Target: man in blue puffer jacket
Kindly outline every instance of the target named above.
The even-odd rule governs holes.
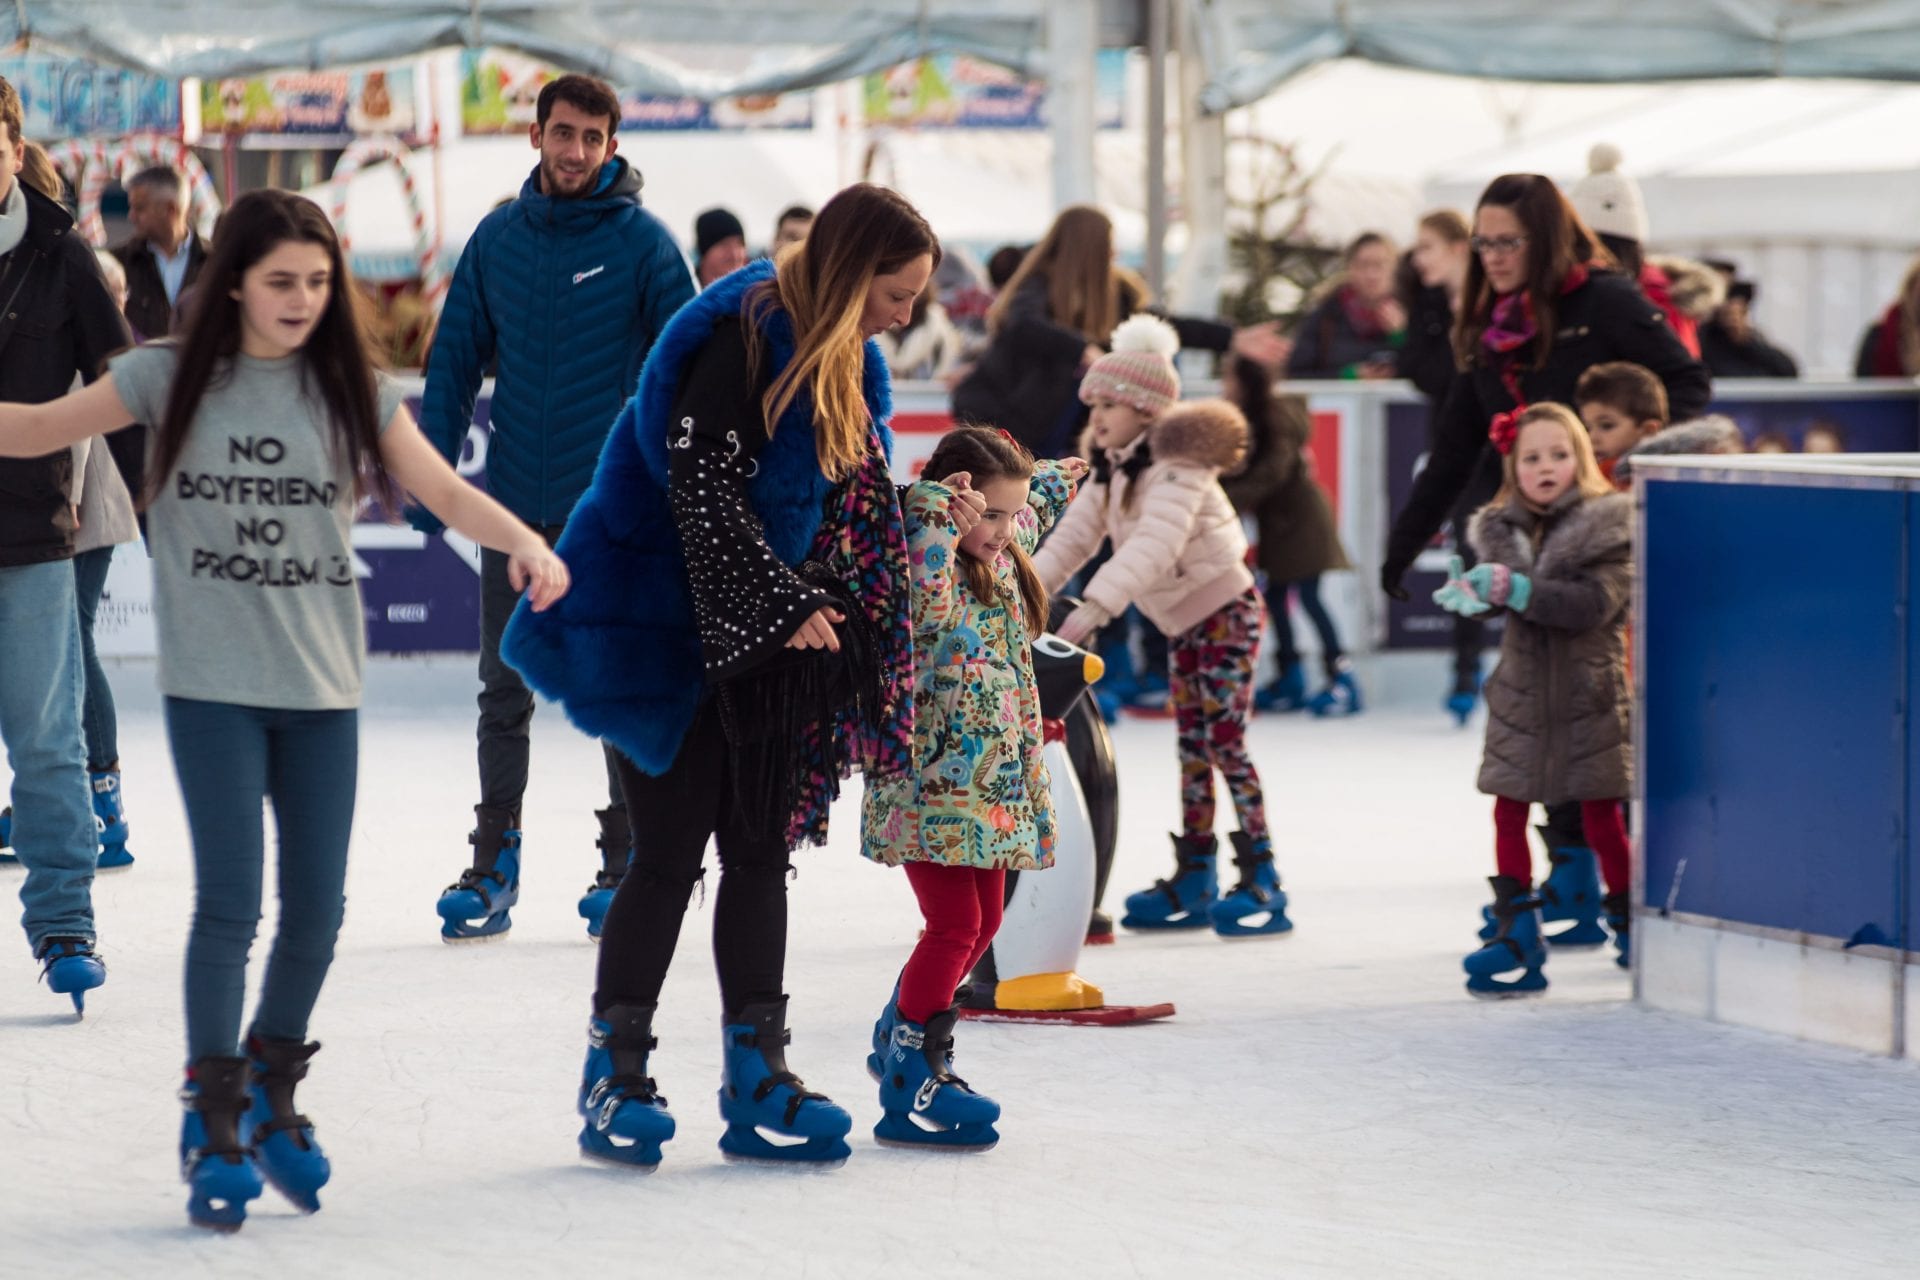
[[[482,220],[463,252],[446,300],[428,366],[421,426],[447,459],[456,461],[472,421],[477,391],[490,364],[497,364],[486,455],[486,481],[491,494],[553,543],[591,480],[603,444],[663,326],[695,292],[681,250],[661,222],[640,206],[641,175],[615,154],[620,102],[606,83],[570,74],[542,87],[529,137],[541,160],[517,197]],[[499,655],[500,639],[516,599],[504,555],[482,551],[479,749],[481,800],[476,809],[472,864],[438,902],[447,941],[497,936],[508,929],[519,880],[521,806],[527,778],[533,695]],[[609,752],[609,806],[600,812],[602,867],[579,907],[593,937],[626,865],[631,841],[626,813]],[[437,531],[425,513],[412,513],[416,527]]]

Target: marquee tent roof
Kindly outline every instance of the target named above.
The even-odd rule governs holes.
[[[453,45],[498,45],[606,76],[628,89],[709,97],[785,90],[838,81],[934,51],[969,51],[1027,73],[1043,73],[1047,0],[497,0],[18,0],[0,8],[0,40],[29,40],[163,75],[213,77],[284,68],[384,60]],[[1470,76],[1574,82],[1788,76],[1920,80],[1920,0],[1556,0],[1548,6],[1533,0],[1195,0],[1201,56],[1209,77],[1201,101],[1213,112],[1253,102],[1305,67],[1340,56]],[[1121,0],[1100,0],[1103,42],[1137,41],[1139,7]],[[720,46],[755,51],[719,72],[662,52],[669,46]]]

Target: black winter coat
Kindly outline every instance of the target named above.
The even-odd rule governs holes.
[[[172,331],[176,303],[169,303],[160,270],[145,237],[136,237],[112,251],[122,265],[128,279],[128,298],[124,313],[132,328],[145,340],[168,336]],[[196,232],[190,230],[188,259],[179,297],[184,298],[189,288],[195,284],[208,256],[207,247]]]
[[[1586,282],[1561,298],[1554,342],[1543,367],[1533,369],[1526,349],[1516,353],[1520,368],[1519,387],[1528,404],[1556,401],[1570,406],[1578,379],[1590,367],[1611,360],[1640,364],[1660,378],[1666,389],[1672,421],[1698,417],[1710,402],[1711,378],[1705,366],[1690,354],[1668,326],[1662,312],[1629,279],[1611,272],[1595,271]],[[1456,375],[1434,430],[1433,448],[1404,509],[1397,516],[1389,540],[1382,581],[1395,584],[1444,521],[1487,452],[1488,429],[1493,416],[1516,407],[1496,368],[1483,358]]]
[[[1452,340],[1453,316],[1446,288],[1438,286],[1418,289],[1407,303],[1408,323],[1404,342],[1396,358],[1397,376],[1409,381],[1431,401],[1436,412],[1440,409],[1457,371]]]
[[[1255,516],[1257,527],[1256,559],[1268,578],[1268,593],[1278,596],[1287,585],[1351,566],[1340,543],[1336,522],[1327,496],[1310,473],[1303,456],[1311,438],[1312,424],[1304,396],[1275,396],[1271,416],[1250,415],[1248,455],[1237,472],[1221,474],[1220,483],[1238,513]]]
[[[1059,457],[1078,436],[1086,412],[1077,400],[1087,337],[1049,316],[1048,279],[1038,275],[1027,278],[1011,301],[1003,323],[971,373],[953,389],[952,408],[955,421],[1002,428],[1038,457]],[[1177,331],[1183,348],[1225,352],[1234,336],[1231,326],[1202,319],[1162,315]],[[1140,296],[1123,280],[1120,295],[1120,320],[1140,309]]]
[[[1800,376],[1797,364],[1791,355],[1769,343],[1756,331],[1747,343],[1736,343],[1719,323],[1710,320],[1699,327],[1702,360],[1715,378],[1794,378]]]
[[[1363,364],[1395,362],[1397,353],[1390,334],[1367,336],[1355,330],[1343,303],[1344,289],[1335,289],[1301,320],[1293,335],[1294,343],[1285,372],[1289,379],[1339,379],[1355,376],[1356,367]]]
[[[70,391],[76,373],[89,383],[101,376],[107,357],[131,344],[126,323],[105,285],[92,249],[73,230],[73,219],[62,207],[16,180],[14,189],[28,200],[28,225],[23,241],[0,262],[0,401],[33,404],[56,400]],[[31,459],[0,458],[0,567],[19,567],[72,557],[75,524],[69,499],[72,470],[72,451],[66,446],[51,454]],[[136,486],[140,472],[137,456],[143,434],[132,427],[107,438],[118,464]]]

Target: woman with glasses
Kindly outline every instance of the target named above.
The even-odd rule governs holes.
[[[1551,180],[1540,175],[1510,174],[1494,179],[1480,197],[1473,220],[1472,251],[1452,338],[1457,371],[1434,426],[1428,460],[1391,531],[1379,581],[1390,597],[1408,599],[1401,580],[1463,494],[1490,451],[1489,429],[1508,426],[1529,405],[1550,402],[1571,404],[1579,377],[1594,364],[1624,360],[1647,368],[1664,383],[1673,421],[1697,417],[1708,407],[1711,375],[1682,345],[1661,312],[1628,276],[1620,273],[1604,245]],[[1563,876],[1592,875],[1592,852],[1586,851],[1578,804],[1550,806],[1544,837],[1556,869],[1546,888],[1555,893]]]

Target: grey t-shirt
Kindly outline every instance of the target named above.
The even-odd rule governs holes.
[[[216,373],[195,416],[184,450],[148,510],[161,691],[169,696],[269,708],[323,710],[353,708],[361,699],[365,637],[349,534],[355,507],[352,478],[331,447],[325,407],[316,390],[302,390],[302,355],[267,361],[242,354]],[[136,421],[158,424],[164,415],[177,355],[172,344],[150,344],[123,353],[108,363],[115,390]],[[382,376],[377,391],[382,431],[403,400],[399,386]]]

